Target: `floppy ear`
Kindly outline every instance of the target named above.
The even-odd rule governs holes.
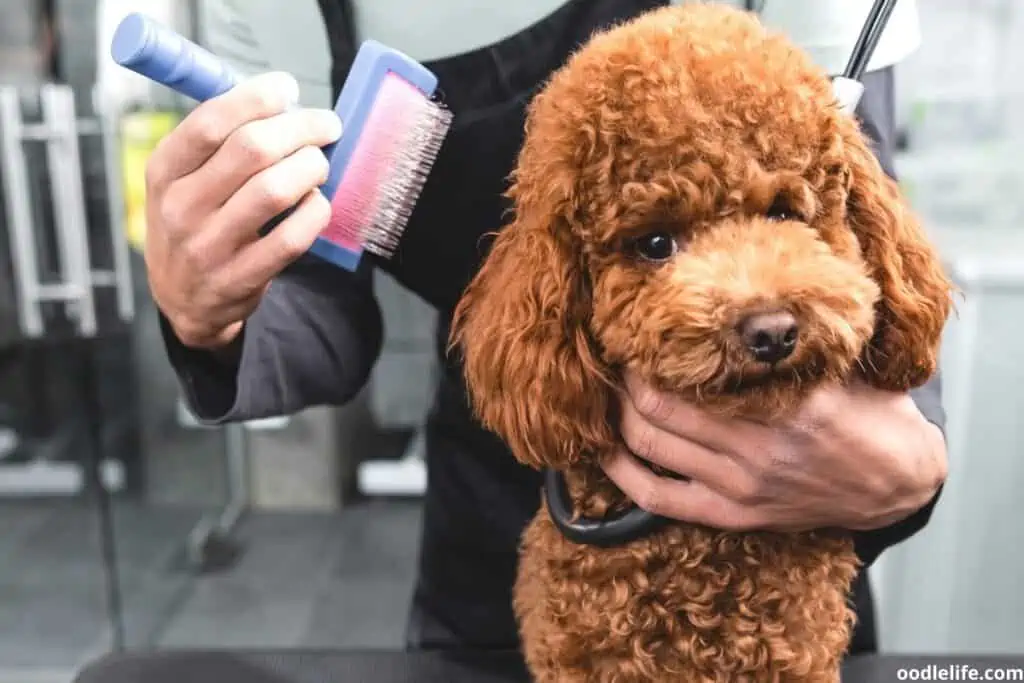
[[[868,381],[879,388],[901,392],[924,384],[937,368],[942,333],[951,308],[952,284],[945,272],[939,254],[904,199],[895,181],[886,174],[854,123],[844,128],[844,147],[848,170],[847,220],[857,239],[872,276],[881,289],[881,296],[876,309],[876,326],[874,335],[864,354],[864,368]]]
[[[590,313],[589,285],[583,258],[568,227],[550,211],[521,201],[518,218],[498,235],[484,265],[468,287],[456,308],[450,341],[461,348],[464,373],[474,411],[484,425],[504,439],[520,462],[536,468],[550,467],[561,469],[608,448],[614,441],[608,418],[609,393],[605,373],[587,330]]]

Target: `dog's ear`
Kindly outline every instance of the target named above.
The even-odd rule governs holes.
[[[903,196],[896,182],[886,173],[870,149],[863,134],[851,120],[849,127],[844,127],[843,140],[848,173],[847,220],[857,239],[871,275],[880,287],[881,296],[876,309],[876,326],[873,338],[865,350],[863,361],[867,379],[878,388],[902,391],[924,384],[937,368],[942,332],[951,309],[953,287],[944,270],[940,256]]]
[[[609,427],[607,378],[587,328],[590,314],[589,281],[579,248],[569,229],[550,207],[536,204],[527,197],[520,197],[514,222],[498,234],[483,266],[467,288],[455,311],[451,335],[452,346],[461,349],[464,375],[474,411],[483,424],[506,441],[518,461],[532,467],[561,469],[608,447],[613,438]]]

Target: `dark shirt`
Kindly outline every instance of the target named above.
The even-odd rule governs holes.
[[[654,0],[573,0],[541,22],[491,47],[427,64],[437,75],[456,120],[393,260],[374,263],[440,311],[437,345],[443,370],[426,427],[428,481],[413,616],[412,644],[426,646],[516,647],[518,636],[511,605],[519,535],[540,504],[541,475],[517,463],[501,440],[480,427],[470,412],[459,368],[444,352],[452,307],[487,252],[486,234],[499,229],[506,206],[501,196],[521,141],[525,103],[536,89],[592,31],[665,3]],[[372,294],[369,268],[353,274],[305,258],[277,278],[246,326],[237,358],[229,363],[183,348],[163,322],[168,351],[192,408],[204,421],[222,422],[289,413],[317,404],[340,404],[352,398],[364,385],[381,349],[381,315]],[[891,72],[870,73],[860,113],[875,138],[880,159],[891,169]],[[886,548],[910,536],[927,522],[934,502],[916,515],[890,528],[857,535],[858,553],[868,565]],[[872,649],[874,637],[863,574],[855,595],[863,625],[853,650]],[[937,379],[914,395],[921,412],[941,427],[944,422]],[[336,82],[345,70],[335,68]]]

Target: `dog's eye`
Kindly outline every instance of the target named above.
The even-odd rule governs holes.
[[[658,262],[665,261],[673,257],[676,253],[678,249],[678,245],[673,235],[667,232],[654,232],[643,236],[636,240],[635,245],[637,252],[644,258],[648,260]]]
[[[803,220],[797,211],[793,209],[789,202],[784,197],[777,197],[766,212],[766,217],[775,221],[788,221]]]

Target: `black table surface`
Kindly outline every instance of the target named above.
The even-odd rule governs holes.
[[[514,653],[415,653],[382,651],[348,652],[286,650],[278,651],[168,651],[111,655],[90,665],[76,678],[75,683],[524,683],[529,680]],[[942,656],[876,655],[851,658],[843,669],[843,683],[890,683],[905,680],[946,681],[996,680],[1024,682],[1024,658],[1024,654],[1015,656]]]

